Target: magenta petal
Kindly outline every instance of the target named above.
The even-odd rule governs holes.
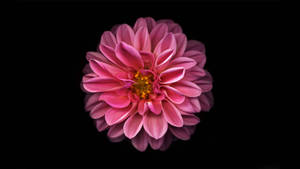
[[[137,50],[142,51],[150,52],[151,50],[151,43],[150,36],[148,32],[147,27],[140,27],[136,33],[135,35],[134,42],[134,46]]]
[[[137,113],[136,114],[132,116],[127,119],[124,125],[124,132],[125,136],[129,138],[130,139],[131,139],[136,136],[141,129],[143,124],[143,116],[142,116]]]
[[[118,43],[123,42],[124,42],[130,45],[133,45],[134,39],[134,32],[130,26],[126,24],[123,24],[119,26],[116,33],[117,41]]]
[[[137,50],[131,46],[126,44],[126,43],[121,42],[121,43],[117,45],[116,50],[116,54],[121,61],[126,65],[135,69],[136,70],[140,70],[138,69],[143,68],[144,64],[141,56]]]
[[[176,53],[176,41],[175,37],[172,33],[168,33],[157,45],[154,50],[154,55],[156,56],[160,55],[163,51],[170,49],[173,49]]]
[[[100,53],[98,52],[87,52],[86,57],[86,58],[88,61],[92,59],[95,60],[101,61],[107,63],[111,62],[104,56]]]
[[[90,66],[93,71],[101,77],[109,77],[107,78],[115,77],[119,79],[124,79],[128,77],[127,74],[127,73],[120,69],[115,66],[99,61],[95,60],[90,60]]]
[[[106,112],[110,111],[111,107],[106,104],[107,103],[101,102],[99,103],[92,109],[90,113],[90,117],[94,119],[98,119],[104,116]]]
[[[187,45],[187,40],[186,36],[182,33],[178,33],[176,34],[175,35],[176,42],[177,46],[176,44],[177,48],[177,51],[174,57],[174,58],[181,57],[183,55]]]
[[[183,125],[183,120],[180,112],[173,104],[166,100],[163,100],[162,103],[163,109],[162,107],[164,117],[169,124],[173,126],[180,127],[184,126]]]
[[[101,42],[100,43],[104,45],[108,46],[114,49],[116,45],[116,40],[115,36],[112,32],[108,31],[106,31],[102,34],[101,38]]]
[[[105,120],[104,118],[99,118],[101,119],[98,119],[95,121],[97,130],[100,132],[104,130],[108,127],[108,125]]]
[[[99,48],[100,50],[105,56],[108,60],[115,64],[119,66],[123,66],[122,62],[119,60],[115,54],[115,53],[114,49],[108,46],[101,44],[100,44]]]
[[[151,69],[154,63],[154,57],[152,53],[150,52],[148,52],[140,51],[140,55],[141,55],[143,62],[144,60],[144,65],[145,69]]]
[[[107,134],[109,138],[117,138],[123,135],[124,134],[123,129],[123,125],[125,124],[121,123],[119,124],[117,124],[110,127],[110,129],[109,129]]]
[[[150,145],[152,149],[157,150],[163,145],[164,139],[166,137],[163,137],[159,139],[155,139],[151,137],[149,137],[149,141],[148,139]]]
[[[155,49],[158,43],[164,38],[168,31],[168,28],[166,24],[162,23],[163,24],[157,24],[152,30],[150,34],[151,41],[151,45],[152,49]]]
[[[113,79],[103,78],[96,77],[94,78],[88,79],[84,81],[83,80],[83,85],[84,89],[85,89],[90,92],[98,92],[113,91],[118,89],[123,88],[123,85],[121,84],[117,81]]]
[[[110,126],[121,122],[123,121],[129,116],[136,111],[136,105],[134,102],[133,104],[128,106],[128,107],[120,109],[113,108],[105,114],[105,119],[108,125],[110,125]]]
[[[147,102],[147,104],[150,110],[155,114],[160,114],[161,112],[162,107],[161,102],[160,100],[154,100]]]
[[[134,32],[137,32],[139,28],[144,27],[145,27],[147,28],[147,24],[145,19],[143,18],[138,18],[135,23],[134,28],[133,27]]]
[[[132,140],[132,145],[138,150],[142,152],[146,150],[148,145],[148,136],[145,131],[141,130]]]
[[[184,67],[186,70],[191,68],[195,66],[197,63],[194,59],[186,57],[177,57],[179,58],[174,58],[176,59],[172,60],[170,65],[173,67]]]
[[[176,104],[180,104],[184,102],[185,98],[186,97],[182,95],[175,90],[173,90],[173,88],[167,86],[163,86],[165,87],[165,91],[164,89],[163,92],[168,99],[172,102]]]
[[[184,80],[180,81],[171,85],[171,87],[175,88],[180,93],[186,96],[191,97],[195,97],[200,96],[200,95],[202,92],[201,88],[199,86],[192,82],[186,81],[182,81]]]
[[[200,119],[196,116],[194,114],[191,114],[187,115],[183,115],[182,118],[183,116],[183,121],[185,126],[192,126],[197,125],[200,121]]]
[[[144,123],[143,125],[146,132],[152,137],[156,139],[158,139],[164,136],[164,135],[167,131],[168,127],[167,121],[164,118],[162,114],[157,115],[151,112],[148,112],[144,117]]]
[[[161,81],[159,82],[162,84],[169,84],[174,83],[179,81],[184,77],[185,73],[185,69],[182,67],[172,67],[174,68],[170,68],[166,70],[161,73],[159,78],[160,78]]]
[[[195,50],[205,53],[205,47],[203,43],[199,41],[195,40],[189,40],[187,44],[186,51],[193,50]]]
[[[102,100],[106,102],[106,103],[114,108],[123,108],[127,107],[130,103],[130,98],[129,100],[128,94],[122,95],[120,95],[119,91],[115,91],[117,92],[104,92],[99,98],[99,100]]]
[[[156,60],[155,63],[156,68],[158,71],[162,70],[166,67],[167,67],[168,64],[172,58],[175,53],[175,50],[173,49],[168,49],[158,55]]]
[[[179,109],[185,112],[193,113],[197,112],[194,110],[194,107],[190,100],[190,98],[185,98],[184,102],[180,104],[175,105],[178,107],[176,108],[180,108]]]
[[[147,102],[146,104],[145,100],[141,100],[138,105],[138,112],[140,115],[144,115],[144,114],[148,109]]]
[[[176,127],[170,127],[170,130],[174,136],[175,136],[179,139],[184,140],[189,140],[190,138],[190,133],[186,127],[174,128]]]

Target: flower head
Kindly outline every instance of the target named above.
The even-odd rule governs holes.
[[[111,31],[107,31],[102,34],[98,52],[87,52],[87,59],[89,63],[84,69],[85,74],[82,81],[83,88],[88,94],[86,100],[86,110],[90,112],[90,116],[95,119],[97,130],[102,131],[108,128],[108,137],[114,142],[120,141],[126,138],[130,139],[135,148],[141,151],[146,150],[148,143],[154,149],[166,150],[174,138],[178,138],[184,140],[188,140],[195,129],[195,125],[199,123],[199,118],[194,114],[202,111],[208,111],[212,106],[213,99],[211,94],[212,84],[212,78],[208,72],[203,69],[206,61],[205,50],[204,46],[201,42],[193,40],[188,41],[180,26],[176,23],[170,20],[161,20],[155,21],[152,17],[138,18],[133,28],[126,24],[118,25],[114,27]]]

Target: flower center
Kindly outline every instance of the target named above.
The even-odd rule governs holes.
[[[138,95],[141,99],[149,99],[149,95],[152,91],[153,76],[151,74],[149,75],[142,75],[139,71],[134,75],[134,79],[135,83],[131,86],[133,92]]]

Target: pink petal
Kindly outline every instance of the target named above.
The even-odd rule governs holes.
[[[167,50],[166,50],[158,55],[155,63],[156,67],[156,68],[158,71],[162,70],[166,67],[167,67],[168,64],[174,55],[175,54],[175,50],[173,49],[169,49]]]
[[[145,69],[151,69],[154,63],[154,57],[152,53],[150,52],[148,52],[140,51],[140,55],[141,55],[143,62],[144,60],[144,65]]]
[[[183,55],[183,57],[186,57],[194,59],[201,68],[203,68],[206,62],[206,57],[205,53],[199,51],[193,50],[192,50],[185,52]]]
[[[115,50],[112,48],[103,44],[100,44],[99,48],[100,50],[105,56],[108,60],[115,64],[119,66],[123,66],[122,62],[118,59],[115,53]]]
[[[187,44],[186,51],[193,50],[195,50],[205,53],[205,47],[203,43],[196,40],[189,40]]]
[[[121,24],[117,24],[115,25],[111,28],[111,32],[115,35],[116,35],[117,30],[120,25]]]
[[[170,23],[168,26],[168,31],[174,33],[182,33],[182,29],[180,25],[176,23]]]
[[[109,138],[111,142],[113,142],[114,143],[123,141],[125,138],[125,136],[123,135],[120,136],[115,138]]]
[[[124,132],[125,136],[129,138],[130,139],[131,139],[136,136],[141,129],[143,124],[143,116],[142,116],[137,113],[136,114],[132,116],[127,119],[124,125]]]
[[[175,105],[178,106],[176,107],[185,112],[193,113],[197,112],[194,110],[194,107],[189,98],[185,98],[184,102],[180,104]]]
[[[158,24],[155,26],[154,27],[151,32],[150,35],[151,41],[151,45],[152,49],[156,49],[155,48],[160,41],[164,38],[167,33],[168,29],[167,25],[162,23],[163,24]]]
[[[169,84],[174,83],[181,80],[184,77],[185,73],[185,69],[182,67],[172,67],[174,68],[170,68],[162,72],[159,77],[161,81],[159,82],[162,84]]]
[[[176,52],[176,41],[175,37],[172,33],[168,33],[157,45],[155,48],[154,53],[155,56],[157,56],[163,52],[164,51],[170,49],[174,49]]]
[[[148,139],[150,145],[152,149],[157,150],[163,145],[164,139],[166,137],[163,137],[159,139],[155,139],[151,137],[149,137],[149,141]]]
[[[137,32],[139,28],[144,27],[148,28],[147,27],[147,24],[145,19],[143,18],[138,18],[137,21],[136,20],[133,30],[134,28],[134,32]]]
[[[172,102],[176,104],[180,104],[184,102],[185,98],[186,97],[182,95],[175,90],[173,90],[173,88],[166,86],[164,86],[165,90],[164,88],[163,92],[168,99]]]
[[[164,151],[168,149],[171,144],[173,140],[173,136],[169,130],[165,135],[164,137],[164,141],[160,148],[161,151]]]
[[[100,93],[96,93],[94,94],[88,95],[86,96],[85,105],[85,110],[88,111],[92,110],[99,102],[98,99],[100,95]]]
[[[135,69],[136,70],[140,70],[138,69],[143,68],[144,64],[141,56],[137,50],[131,46],[126,44],[126,43],[121,42],[121,43],[117,45],[116,50],[116,54],[121,61],[126,65]]]
[[[144,123],[143,125],[146,132],[152,137],[156,139],[158,139],[164,136],[164,135],[167,131],[168,127],[167,121],[164,118],[162,114],[157,115],[151,112],[148,112],[144,117]]]
[[[150,36],[148,32],[146,25],[145,27],[140,27],[137,31],[135,35],[134,42],[134,46],[137,50],[142,51],[150,52],[151,50],[151,43]]]
[[[99,100],[103,100],[104,101],[109,105],[114,108],[123,108],[127,107],[130,103],[131,102],[129,98],[127,93],[121,95],[119,90],[115,92],[104,92],[99,98]]]
[[[138,105],[138,112],[140,115],[144,115],[144,113],[148,110],[147,103],[146,104],[145,100],[141,100]]]
[[[101,102],[99,103],[92,109],[90,113],[90,117],[94,119],[98,119],[104,116],[106,112],[110,111],[111,107],[106,104],[107,103]]]
[[[123,135],[124,134],[123,129],[123,125],[125,124],[121,123],[119,124],[117,124],[110,127],[110,129],[109,129],[107,134],[109,138],[117,138]]]
[[[190,134],[187,128],[185,127],[178,128],[172,127],[170,127],[170,130],[174,136],[175,136],[179,139],[184,140],[189,140],[190,138]]]
[[[156,23],[154,19],[150,17],[146,17],[145,19],[147,26],[149,32],[151,32],[154,27],[155,27]]]
[[[203,92],[209,92],[212,88],[212,79],[211,75],[207,72],[206,71],[206,76],[203,77],[198,80],[194,81],[194,83],[196,83],[201,88]]]
[[[101,119],[98,119],[95,121],[97,130],[100,132],[105,130],[108,126],[108,124],[106,123],[104,118],[99,118]]]
[[[182,33],[176,33],[175,36],[177,47],[177,51],[174,57],[174,58],[181,57],[183,55],[187,45],[187,40],[186,36]]]
[[[116,45],[116,40],[115,36],[112,32],[108,31],[106,31],[102,34],[101,38],[101,42],[100,43],[104,45],[108,46],[114,49]]]
[[[198,98],[189,98],[195,112],[200,112],[201,110],[201,108],[200,103]]]
[[[173,104],[166,100],[163,100],[162,103],[162,108],[164,117],[169,124],[177,127],[182,127],[183,125],[183,120],[180,112]]]
[[[148,137],[145,131],[141,130],[132,140],[132,145],[138,150],[142,152],[145,151],[148,145]]]
[[[200,119],[196,116],[192,114],[188,114],[190,115],[183,115],[182,118],[183,116],[183,121],[185,126],[192,126],[197,125],[200,121]]]
[[[213,105],[213,101],[214,103],[212,92],[207,92],[209,93],[204,93],[201,95],[200,95],[199,99],[201,107],[203,111],[209,111]]]
[[[123,88],[123,85],[121,84],[117,81],[113,79],[104,78],[96,77],[94,78],[93,78],[83,81],[83,85],[84,89],[90,92],[100,92],[113,91],[118,89]]]
[[[123,24],[119,26],[116,33],[117,41],[118,43],[123,42],[124,42],[130,45],[133,45],[134,39],[134,32],[130,26],[126,24]]]
[[[94,60],[98,60],[103,62],[108,63],[110,62],[107,58],[100,53],[98,52],[88,52],[87,51],[86,58],[88,61],[92,59]]]
[[[195,60],[187,57],[177,57],[179,58],[174,58],[176,59],[172,60],[170,65],[173,67],[184,67],[186,70],[191,68],[195,66],[198,63]]]
[[[108,125],[110,125],[110,126],[121,122],[123,121],[129,116],[136,111],[136,103],[134,103],[125,108],[119,109],[113,108],[105,114],[105,119]]]
[[[171,87],[175,88],[177,91],[183,95],[190,97],[195,97],[200,96],[200,95],[202,92],[201,88],[199,86],[192,82],[186,81],[182,81],[184,80],[180,81],[171,85]]]
[[[150,110],[155,114],[160,114],[161,112],[162,107],[161,102],[160,100],[154,100],[147,102],[147,104]]]
[[[122,70],[118,68],[117,67],[100,61],[94,60],[90,60],[90,65],[93,71],[101,77],[115,77],[120,79],[124,79],[128,77],[128,74]]]

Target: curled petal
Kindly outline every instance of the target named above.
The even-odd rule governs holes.
[[[161,112],[162,107],[161,102],[160,100],[154,100],[147,102],[147,104],[150,110],[155,114],[160,114]]]
[[[129,116],[136,111],[136,103],[134,103],[128,106],[128,107],[120,109],[114,108],[113,108],[105,114],[105,119],[107,124],[111,126],[112,125],[119,123],[123,121]]]
[[[182,67],[172,67],[174,68],[170,68],[166,70],[161,73],[159,78],[160,78],[161,81],[159,82],[162,84],[169,84],[174,83],[179,81],[184,78],[185,73],[185,69]]]
[[[194,59],[186,57],[178,57],[171,61],[170,65],[172,66],[170,67],[184,67],[186,70],[191,68],[195,66],[197,63]]]
[[[163,100],[162,103],[163,109],[162,107],[164,117],[166,120],[170,125],[178,127],[182,127],[183,125],[183,121],[180,111],[171,103],[169,101]]]
[[[168,127],[167,121],[164,118],[162,114],[157,115],[153,113],[149,112],[148,111],[144,117],[144,123],[143,125],[146,132],[152,137],[156,139],[158,139],[164,136],[164,135],[167,131]]]
[[[86,58],[88,61],[92,59],[94,60],[98,60],[103,62],[108,63],[110,62],[107,58],[100,53],[98,52],[88,52],[87,51]]]
[[[145,100],[141,100],[138,105],[138,112],[140,115],[144,115],[144,113],[148,110],[147,103],[146,104]]]
[[[126,65],[135,69],[136,70],[140,70],[138,69],[143,68],[144,64],[141,56],[137,50],[131,46],[125,43],[122,42],[118,44],[116,48],[116,54],[121,61]]]
[[[123,42],[124,42],[130,45],[133,45],[134,39],[134,32],[130,26],[126,24],[123,24],[119,26],[116,33],[117,41],[118,43]]]
[[[131,139],[136,136],[141,129],[143,124],[143,116],[142,116],[137,113],[136,114],[132,116],[127,119],[124,125],[124,132],[125,136],[129,138],[130,139]]]
[[[112,91],[123,88],[123,85],[117,81],[113,79],[106,78],[102,78],[97,77],[89,79],[83,81],[83,85],[84,89],[88,91],[89,92],[93,92],[91,93],[97,92],[101,92]]]
[[[158,70],[162,70],[166,67],[167,67],[168,64],[174,55],[175,54],[175,50],[173,49],[168,49],[158,55],[155,63],[157,71]]]
[[[115,66],[99,61],[95,60],[90,60],[90,66],[93,71],[94,72],[98,75],[103,78],[111,78],[115,77],[120,79],[127,78],[127,73],[120,69]]]

